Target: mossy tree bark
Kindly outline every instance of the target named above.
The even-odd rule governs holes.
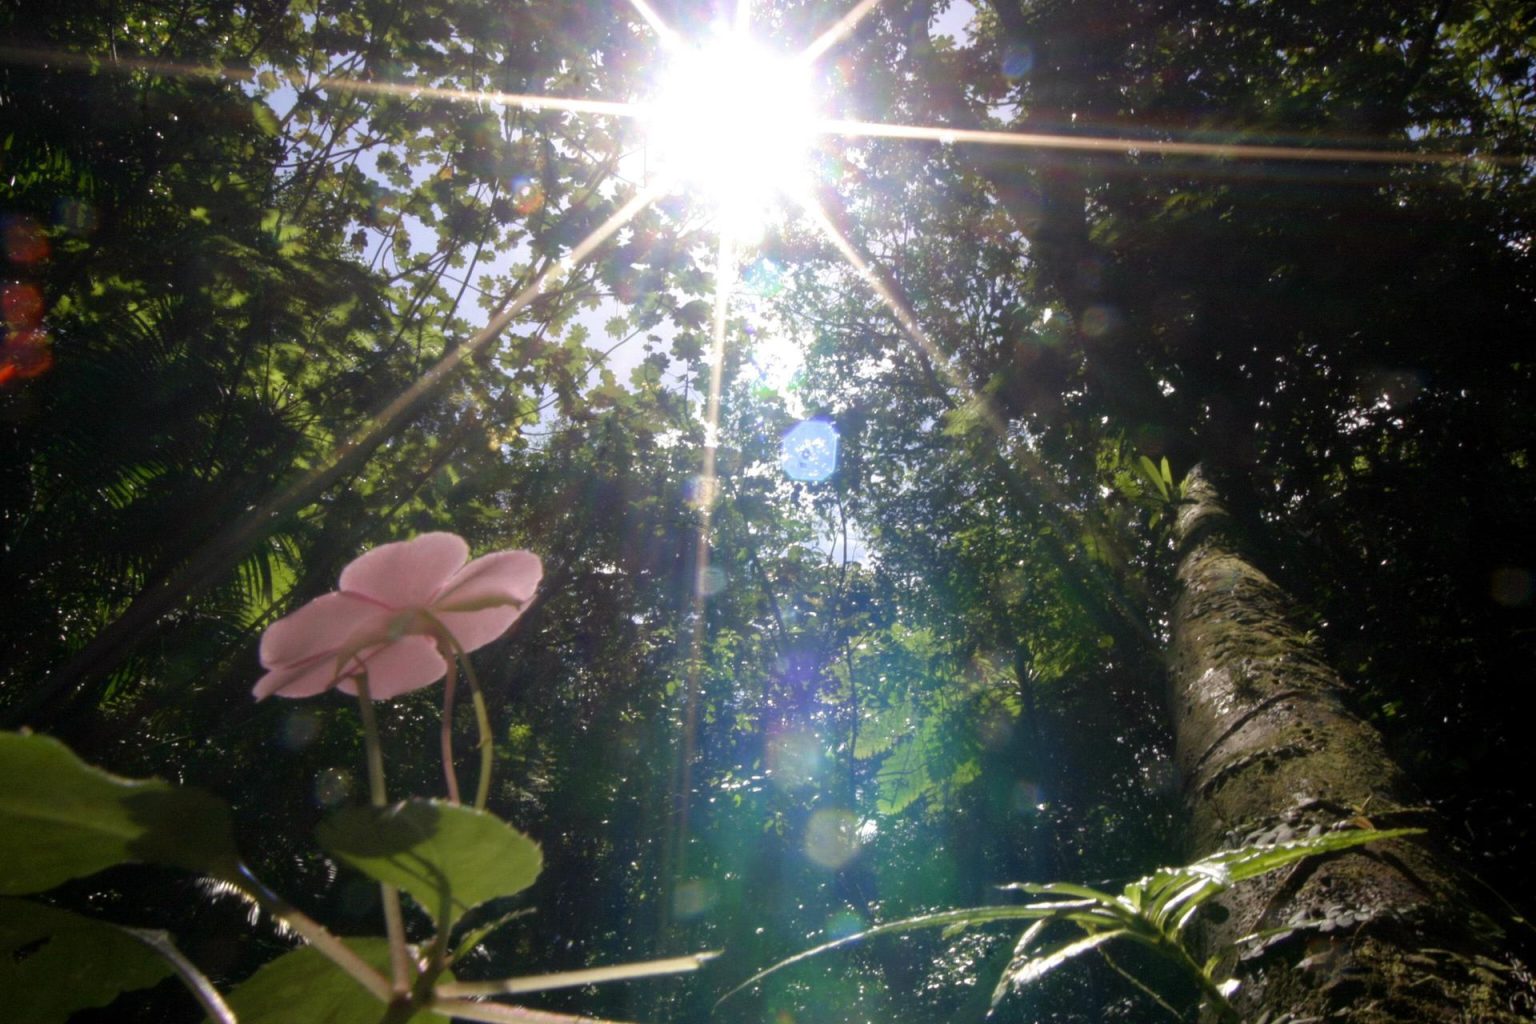
[[[1209,952],[1227,950],[1225,967],[1242,982],[1233,1002],[1249,1021],[1528,1021],[1536,1007],[1524,968],[1514,960],[1497,925],[1475,909],[1475,901],[1438,846],[1433,823],[1384,749],[1379,735],[1340,700],[1345,684],[1294,620],[1291,598],[1249,559],[1242,526],[1224,505],[1211,476],[1198,467],[1191,473],[1176,528],[1178,593],[1173,613],[1170,682],[1177,752],[1189,813],[1192,858],[1226,847],[1304,836],[1350,823],[1381,828],[1426,825],[1426,836],[1308,860],[1233,890],[1204,932]],[[1233,943],[1243,936],[1289,927],[1267,940]]]

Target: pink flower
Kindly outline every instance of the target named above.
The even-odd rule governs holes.
[[[369,695],[381,701],[430,685],[445,675],[448,666],[438,644],[438,622],[466,653],[489,643],[507,630],[531,600],[543,573],[539,557],[523,550],[496,552],[469,562],[467,542],[453,533],[437,532],[374,548],[351,562],[341,574],[339,591],[319,597],[268,627],[260,644],[260,660],[267,672],[252,689],[257,701],[274,694],[286,697],[312,696],[334,687],[356,694],[355,676],[366,669]]]

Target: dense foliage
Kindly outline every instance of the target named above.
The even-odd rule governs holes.
[[[542,996],[540,1006],[633,1019],[704,1020],[718,995],[774,961],[884,920],[996,900],[995,885],[1058,879],[1115,887],[1203,851],[1184,850],[1164,688],[1178,482],[1198,461],[1217,468],[1307,628],[1348,682],[1351,708],[1381,729],[1519,955],[1534,893],[1519,859],[1536,810],[1511,702],[1536,659],[1532,357],[1536,24],[1521,2],[1342,4],[1088,1],[879,4],[816,65],[826,113],[837,118],[1139,141],[1089,152],[830,136],[817,147],[815,205],[872,269],[861,272],[809,212],[790,210],[743,254],[724,339],[720,424],[705,427],[717,235],[708,206],[680,193],[650,203],[581,261],[567,257],[643,190],[644,136],[633,120],[498,103],[486,92],[624,101],[646,96],[662,45],[634,7],[561,1],[12,3],[0,15],[0,165],[5,341],[0,371],[0,712],[117,771],[197,783],[235,805],[240,849],[294,900],[344,933],[378,931],[377,897],[308,841],[325,812],[363,797],[361,739],[346,700],[250,702],[261,629],[321,592],[363,548],[441,528],[462,533],[475,551],[525,546],[545,559],[543,590],[509,635],[476,654],[500,745],[490,808],[542,843],[545,874],[504,909],[533,908],[456,971],[492,977],[721,948],[702,974]],[[982,1013],[1017,936],[971,932],[880,940],[776,974],[720,1011],[721,1019],[949,1019]],[[177,930],[185,953],[218,983],[238,982],[290,941],[263,924],[252,943],[230,938],[245,908],[176,878],[180,900],[126,870],[71,884],[56,902],[124,924]],[[1091,964],[999,1007],[1003,1019],[1167,1019],[1120,966],[1192,1007],[1197,991],[1135,958]],[[437,779],[433,698],[380,706],[401,789],[428,792]],[[756,29],[785,47],[804,46],[853,4],[787,0],[757,5]],[[780,442],[804,421],[835,427],[839,461],[825,481],[785,474]],[[1352,149],[1325,159],[1160,153],[1159,140]],[[196,1019],[193,1003],[169,983],[118,1003],[111,1019]],[[702,34],[713,4],[655,3],[666,23]],[[455,724],[467,751],[475,728],[467,707]]]

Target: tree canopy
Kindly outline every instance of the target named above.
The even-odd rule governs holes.
[[[1329,848],[1319,879],[1401,862],[1446,921],[1312,896],[1312,867],[1232,890],[1191,932],[1270,1022],[1353,1000],[1358,1019],[1450,1019],[1353,973],[1340,948],[1446,943],[1507,1020],[1536,1011],[1528,979],[1532,794],[1516,700],[1536,658],[1532,320],[1536,309],[1536,12],[1515,0],[1357,5],[1201,0],[946,0],[570,3],[566,1],[13,3],[0,18],[0,204],[5,250],[0,388],[0,714],[115,772],[198,785],[233,806],[234,841],[263,876],[339,934],[379,933],[380,898],[334,831],[338,809],[367,803],[363,736],[347,698],[251,701],[263,629],[322,593],[363,550],[436,530],[462,534],[474,553],[525,547],[543,558],[543,585],[508,633],[472,655],[496,740],[489,809],[541,844],[543,872],[529,889],[486,890],[507,922],[453,969],[458,982],[721,950],[690,976],[548,992],[528,1005],[633,1020],[980,1020],[1000,975],[1019,981],[1018,927],[881,936],[772,974],[712,1011],[716,999],[762,969],[814,946],[913,915],[1000,902],[1007,883],[1078,882],[1113,891],[1160,868],[1331,826],[1427,829],[1384,854]],[[665,160],[646,115],[671,55],[723,33],[733,17],[772,52],[803,55],[819,117],[804,173],[750,232]],[[25,914],[69,911],[178,936],[182,951],[218,987],[287,983],[266,964],[293,941],[209,884],[120,867],[68,883]],[[1296,693],[1359,732],[1394,781],[1349,804],[1323,779],[1227,820],[1221,781],[1258,765],[1279,780],[1306,760],[1278,740],[1214,770],[1217,747],[1273,715],[1312,728]],[[1108,948],[1001,1001],[1002,1020],[1194,1019],[1205,991],[1151,955]],[[395,789],[426,795],[439,787],[435,698],[416,693],[377,707]],[[1190,652],[1223,628],[1189,610],[1198,578],[1238,595],[1229,622],[1268,631],[1274,652]],[[78,1019],[198,1020],[198,1004],[147,967],[140,989]],[[1195,751],[1180,671],[1197,662],[1225,681],[1210,745]],[[740,149],[768,130],[727,115],[697,130]],[[1219,506],[1222,570],[1188,569]],[[464,701],[449,725],[469,772],[478,722]],[[1228,913],[1267,931],[1244,947],[1221,929]]]

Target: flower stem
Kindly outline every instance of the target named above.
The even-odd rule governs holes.
[[[472,665],[466,660],[464,665],[466,678],[470,685],[479,736],[481,763],[474,804],[475,809],[484,810],[488,801],[494,762],[494,744],[487,703]]]
[[[392,994],[390,983],[349,947],[320,924],[294,907],[258,879],[245,864],[239,863],[237,876],[228,880],[238,884],[240,889],[256,900],[262,908],[293,930],[381,1001],[389,1001]]]
[[[462,665],[465,678],[470,686],[479,736],[478,746],[481,762],[474,806],[476,810],[484,810],[488,800],[494,761],[494,742],[487,704],[476,673],[464,650],[453,635],[440,620],[426,613],[441,650],[449,664],[448,684],[445,693],[444,722],[445,768],[449,762],[447,751],[455,677],[455,665]],[[458,802],[457,782],[455,778],[450,784],[450,793],[454,802]]]
[[[393,886],[381,883],[381,895],[391,959],[391,988],[397,999],[408,994],[410,990],[410,968],[404,933],[403,918],[398,890]],[[383,809],[388,804],[381,746],[378,733],[377,723],[368,689],[366,671],[355,677],[364,736],[372,806]]]
[[[447,798],[450,803],[457,804],[461,803],[459,785],[454,764],[452,730],[457,671],[457,659],[452,651],[444,651],[447,664],[440,737],[442,764],[446,785]]]
[[[364,734],[366,763],[372,806],[383,807],[388,804],[381,745],[374,711],[365,673],[355,677],[360,714]]]

